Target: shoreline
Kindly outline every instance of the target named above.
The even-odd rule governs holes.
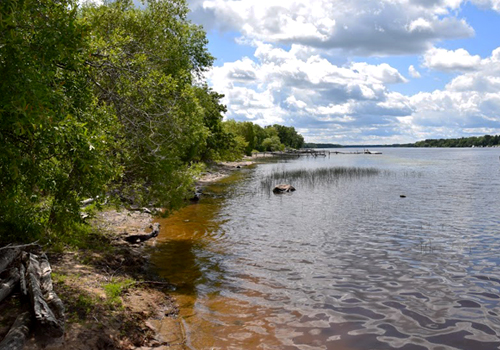
[[[234,171],[241,168],[250,166],[256,164],[257,157],[246,157],[241,161],[225,162],[221,162],[214,165],[209,166],[208,170],[204,171],[201,176],[195,182],[196,188],[203,187],[210,184],[221,180],[227,177]]]
[[[149,349],[168,350],[185,350],[187,341],[181,319],[177,317],[179,310],[176,301],[169,292],[173,286],[152,273],[149,257],[146,252],[146,248],[156,246],[156,237],[139,245],[126,243],[123,238],[129,235],[148,232],[155,218],[151,213],[120,208],[100,211],[89,221],[97,233],[92,239],[96,240],[86,249],[57,253],[48,253],[52,267],[52,275],[55,291],[61,298],[67,310],[65,334],[63,338],[43,345],[37,337],[31,336],[24,349],[38,349],[49,348],[53,350],[73,349],[77,350],[94,349],[144,350]],[[257,157],[247,157],[241,161],[219,163],[209,167],[195,182],[196,189],[200,189],[226,178],[239,169],[253,165]],[[118,290],[117,295],[111,296],[109,290],[114,288]]]
[[[54,289],[64,303],[66,310],[66,323],[64,336],[59,339],[44,339],[38,335],[31,335],[26,344],[25,349],[77,350],[96,349],[141,350],[151,349],[166,350],[186,350],[186,337],[179,314],[177,302],[170,294],[173,285],[152,273],[150,260],[145,248],[156,246],[156,237],[140,244],[130,244],[123,240],[126,236],[151,232],[150,226],[156,218],[152,214],[142,211],[121,208],[104,210],[96,213],[89,221],[93,231],[83,244],[84,248],[59,251],[51,251],[47,253],[51,264]],[[246,157],[241,161],[220,163],[209,166],[195,182],[197,191],[229,176],[235,171],[255,164],[258,157]],[[7,333],[16,316],[23,308],[19,302],[20,296],[15,294],[0,305],[0,340]]]

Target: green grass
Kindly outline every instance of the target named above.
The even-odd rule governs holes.
[[[113,280],[109,283],[103,285],[104,290],[106,294],[107,300],[107,304],[112,307],[122,307],[122,302],[121,297],[124,291],[135,283],[132,279],[127,279],[118,281]]]
[[[328,168],[308,169],[288,170],[274,171],[261,180],[261,187],[263,190],[270,191],[276,184],[285,183],[294,185],[309,186],[313,187],[317,185],[325,185],[335,183],[342,179],[356,179],[364,177],[374,176],[380,174],[381,170],[374,168],[346,167],[332,167]]]

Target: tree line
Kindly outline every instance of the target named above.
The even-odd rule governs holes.
[[[202,28],[187,21],[188,8],[185,0],[146,0],[140,8],[131,0],[119,0],[97,4],[89,2],[82,6],[75,0],[9,0],[0,3],[0,236],[28,240],[44,234],[55,236],[69,233],[80,220],[80,203],[83,198],[96,198],[98,206],[108,196],[131,200],[138,205],[150,205],[171,210],[179,207],[193,184],[193,178],[203,163],[237,158],[254,150],[277,150],[286,147],[300,148],[304,139],[292,128],[276,125],[264,128],[248,122],[222,121],[226,107],[221,103],[222,95],[212,90],[204,81],[204,73],[212,66],[214,59],[208,51],[206,35]]]
[[[485,136],[473,137],[467,137],[447,139],[428,139],[414,143],[409,146],[413,147],[477,147],[491,147],[500,145],[500,135],[483,135]]]

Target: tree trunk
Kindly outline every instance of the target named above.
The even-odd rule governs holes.
[[[0,302],[1,302],[8,296],[9,296],[16,286],[20,278],[18,269],[16,268],[15,268],[11,270],[9,278],[3,281],[0,281]]]
[[[31,320],[31,316],[29,312],[25,312],[18,316],[16,320],[11,328],[3,340],[0,344],[0,350],[23,350],[25,342],[30,332]]]
[[[14,260],[18,255],[20,251],[18,248],[5,248],[1,250],[0,251],[0,273],[2,273]]]
[[[41,284],[41,270],[39,262],[36,259],[36,255],[32,254],[28,254],[26,273],[27,285],[28,291],[34,312],[35,319],[46,334],[52,337],[61,337],[64,333],[64,327],[59,323],[44,297],[42,293]],[[44,282],[44,286],[48,286],[48,282]]]

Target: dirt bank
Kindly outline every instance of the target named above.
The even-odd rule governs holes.
[[[49,252],[48,256],[51,263],[54,288],[64,303],[66,310],[66,320],[65,335],[60,339],[47,339],[41,334],[36,334],[29,339],[24,349],[51,349],[55,350],[72,349],[78,350],[101,349],[169,349],[180,350],[184,349],[184,339],[180,325],[176,318],[178,312],[175,302],[168,295],[170,286],[166,281],[162,281],[148,271],[148,260],[143,247],[127,244],[122,238],[128,235],[146,232],[153,218],[149,214],[127,211],[107,210],[97,214],[91,223],[96,232],[89,237],[88,248],[58,253]],[[4,337],[16,317],[23,309],[19,294],[16,294],[0,305],[0,340]],[[154,239],[144,244],[150,245],[155,244]],[[156,329],[159,324],[168,329]]]
[[[207,171],[203,172],[197,180],[196,184],[197,188],[202,187],[208,184],[216,182],[230,175],[232,172],[244,167],[247,167],[254,164],[256,158],[246,157],[243,161],[227,162],[223,162],[215,164],[210,166]]]

